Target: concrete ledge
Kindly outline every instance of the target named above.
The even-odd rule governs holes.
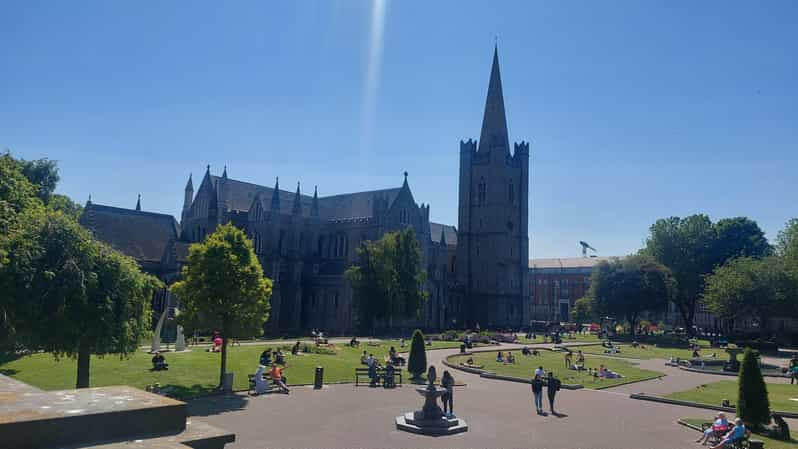
[[[715,406],[713,405],[689,401],[679,400],[647,395],[643,393],[636,394],[630,394],[630,398],[634,399],[651,401],[656,402],[673,405],[677,405],[710,410],[721,411],[729,413],[736,413],[736,408],[730,407]],[[780,415],[789,418],[798,418],[798,413],[779,411],[771,411],[771,413]]]
[[[531,379],[522,378],[511,376],[502,375],[490,372],[484,372],[480,374],[480,377],[484,378],[502,380],[521,383],[531,384]],[[579,384],[561,384],[561,389],[572,390],[576,390],[584,388],[584,386]]]
[[[739,373],[733,372],[720,371],[712,370],[706,370],[698,368],[684,366],[682,365],[678,365],[679,369],[691,372],[713,375],[719,375],[726,376],[737,377]],[[767,374],[763,373],[763,377],[789,378],[790,376],[786,374]]]

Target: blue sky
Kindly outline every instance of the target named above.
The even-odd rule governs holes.
[[[530,232],[532,257],[579,256],[578,240],[587,240],[603,255],[625,254],[640,247],[656,218],[703,212],[715,219],[743,214],[758,221],[770,238],[798,211],[798,2],[676,1],[403,1],[157,2],[48,2],[3,0],[0,7],[0,145],[25,158],[48,157],[59,161],[63,178],[58,190],[83,203],[90,193],[96,202],[132,208],[140,192],[144,209],[179,215],[184,184],[191,171],[197,181],[208,163],[217,175],[226,163],[230,177],[271,186],[276,175],[289,188],[299,179],[306,193],[317,184],[322,195],[400,185],[405,169],[417,201],[431,204],[431,219],[456,225],[459,139],[478,138],[495,35],[498,39],[510,140],[531,140]]]

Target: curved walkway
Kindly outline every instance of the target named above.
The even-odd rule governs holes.
[[[190,403],[190,414],[204,416],[203,420],[235,432],[238,440],[231,448],[341,448],[364,447],[395,448],[443,448],[454,447],[575,449],[580,448],[611,449],[666,449],[699,448],[691,441],[697,437],[695,432],[674,423],[677,418],[688,416],[712,416],[710,411],[629,399],[628,392],[668,392],[688,388],[696,382],[703,383],[719,380],[716,376],[682,371],[664,366],[662,360],[634,361],[668,374],[662,381],[652,380],[599,391],[594,390],[562,391],[557,396],[557,410],[568,415],[561,418],[536,415],[533,410],[530,387],[524,384],[487,379],[460,371],[454,373],[458,381],[468,384],[455,392],[455,411],[469,423],[469,432],[436,439],[395,430],[394,417],[405,412],[419,409],[422,401],[413,384],[394,390],[333,384],[318,392],[306,387],[292,389],[291,395],[270,395],[252,398],[242,394],[204,398]],[[456,349],[428,351],[428,362],[442,368],[441,360],[446,356],[457,353]],[[503,345],[495,349],[516,349],[524,345]]]

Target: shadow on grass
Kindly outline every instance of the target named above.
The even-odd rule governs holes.
[[[245,409],[249,401],[249,397],[241,394],[219,394],[198,398],[188,401],[188,413],[192,416],[207,416],[216,415],[227,412],[237,411]]]
[[[20,371],[16,369],[0,369],[0,375],[11,376],[12,376],[18,373]]]
[[[166,393],[171,397],[181,400],[186,401],[196,398],[216,394],[217,392],[216,386],[206,384],[182,385],[166,384],[161,386],[161,390]]]

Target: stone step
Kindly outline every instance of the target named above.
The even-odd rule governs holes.
[[[0,441],[3,447],[23,449],[38,449],[95,443],[99,441],[119,441],[138,438],[142,435],[162,435],[177,434],[185,431],[187,412],[185,403],[127,386],[115,386],[61,391],[34,391],[0,392]]]
[[[235,442],[235,435],[229,432],[190,417],[186,422],[186,427],[184,431],[173,435],[149,438],[145,437],[96,445],[92,445],[90,449],[223,449],[226,444]],[[86,446],[73,446],[61,449],[75,449]]]

